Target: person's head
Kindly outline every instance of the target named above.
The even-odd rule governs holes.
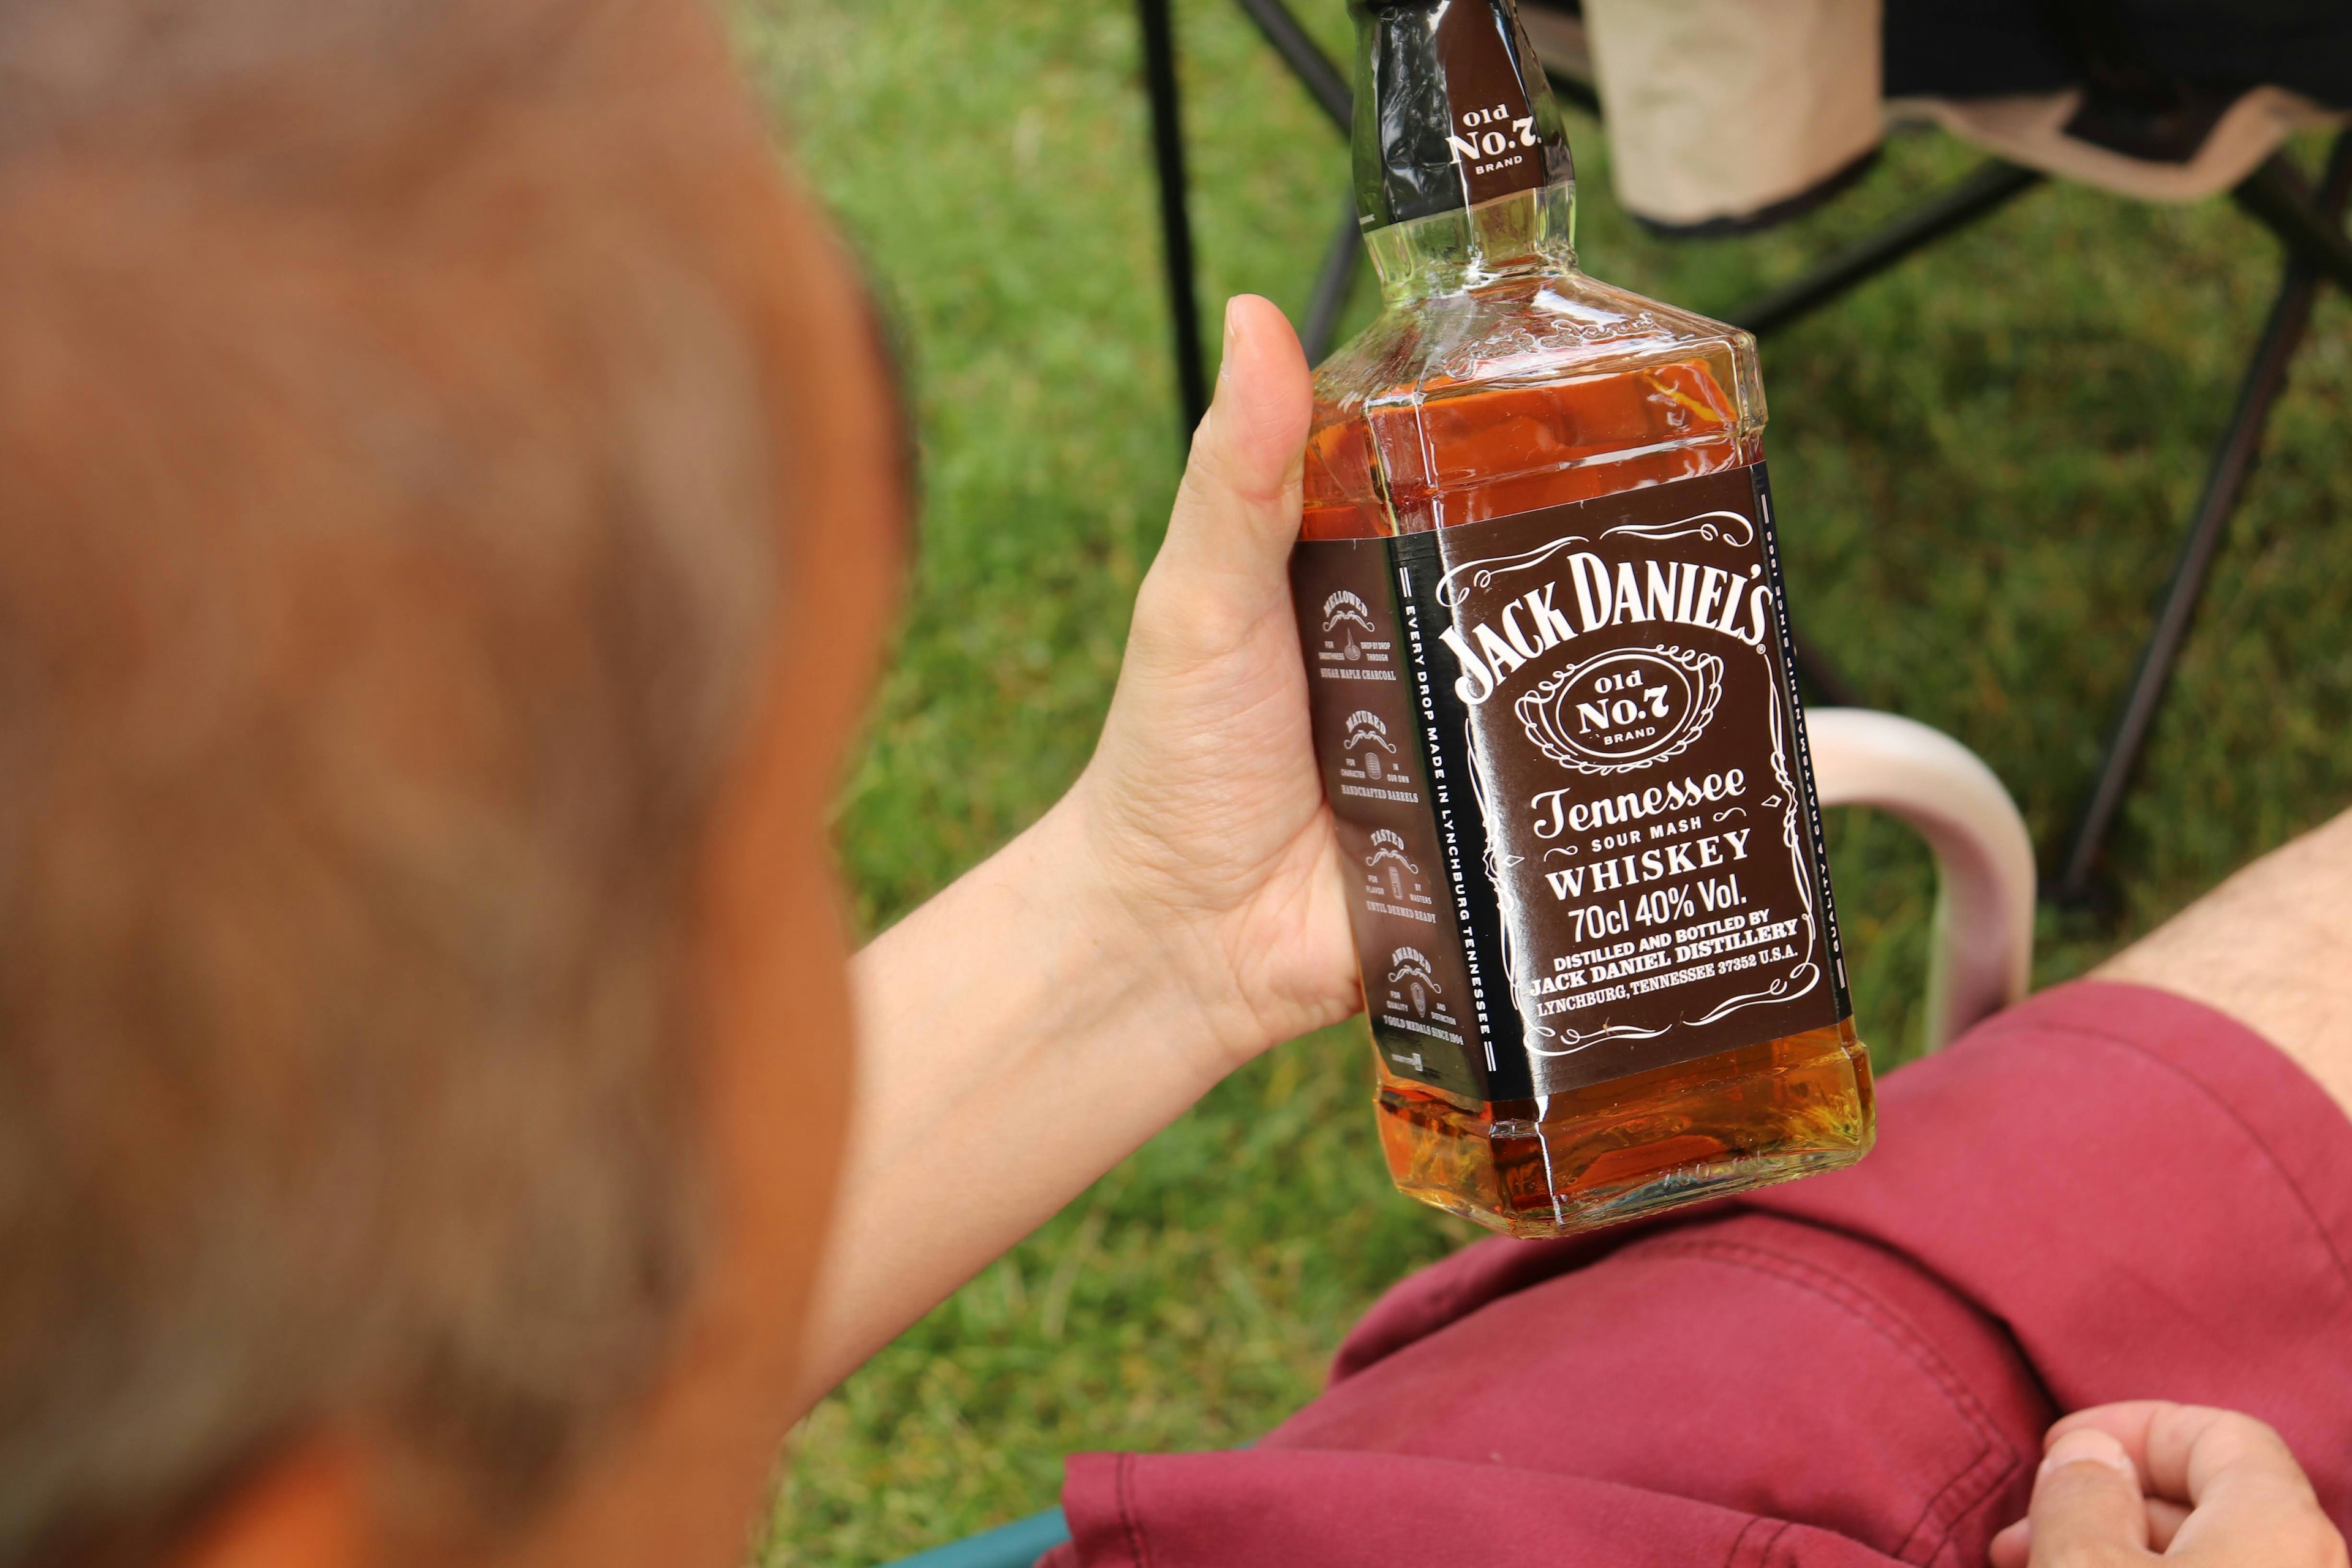
[[[823,810],[873,661],[892,578],[903,456],[868,310],[823,228],[787,187],[699,0],[0,0],[0,1564],[486,1560],[688,1563],[731,1559],[772,1453],[834,1170],[849,1068],[845,947],[824,844]]]

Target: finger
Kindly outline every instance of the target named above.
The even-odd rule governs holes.
[[[2225,1468],[2250,1467],[2265,1473],[2302,1475],[2300,1467],[2276,1431],[2252,1416],[2222,1409],[2163,1401],[2133,1401],[2095,1406],[2071,1414],[2052,1426],[2044,1446],[2074,1430],[2097,1429],[2116,1437],[2133,1458],[2149,1495],[2196,1503],[2200,1466],[2208,1476]]]
[[[2292,1490],[2309,1490],[2302,1468],[2277,1432],[2264,1422],[2237,1412],[2191,1405],[2168,1405],[2153,1414],[2144,1453],[2151,1490],[2198,1508],[2215,1500],[2215,1490],[2259,1483],[2281,1485]]]
[[[1312,414],[1312,387],[1305,358],[1288,321],[1269,300],[1242,294],[1228,301],[1223,363],[1213,403],[1194,437],[1182,484],[1173,510],[1165,551],[1189,566],[1260,574],[1285,561],[1297,534],[1304,447]]]
[[[2204,1407],[2178,1405],[2158,1409],[2149,1422],[2146,1456],[2149,1472],[2164,1491],[2184,1496],[2189,1509],[2172,1532],[2183,1552],[2223,1543],[2252,1551],[2248,1560],[2282,1563],[2318,1560],[2302,1554],[2338,1541],[2300,1465],[2276,1430],[2249,1415]]]
[[[1989,1543],[1988,1559],[1991,1568],[2030,1568],[2032,1539],[2030,1520],[2021,1519],[1999,1531]],[[2190,1511],[2185,1505],[2161,1499],[2146,1499],[2148,1550],[2159,1553],[2168,1550]]]
[[[2148,1495],[2149,1542],[2160,1551],[2194,1553],[2201,1543],[2224,1544],[2242,1556],[2251,1550],[2259,1561],[2289,1563],[2305,1547],[2325,1552],[2337,1538],[2298,1463],[2276,1431],[2250,1415],[2208,1407],[2145,1401],[2095,1407],[2071,1415],[2051,1428],[2052,1444],[2073,1433],[2098,1430],[2116,1437],[2134,1458]]]
[[[2166,1496],[2177,1501],[2187,1501],[2185,1491],[2170,1491],[2151,1475],[2147,1452],[2150,1426],[2158,1415],[2181,1407],[2167,1401],[2126,1401],[2088,1407],[2063,1416],[2048,1429],[2042,1441],[2045,1452],[2063,1437],[2073,1432],[2087,1429],[2100,1430],[2116,1438],[2133,1460],[2144,1490],[2150,1496]]]
[[[2149,1549],[2159,1553],[2168,1551],[2180,1529],[2191,1513],[2185,1504],[2159,1498],[2149,1498],[2147,1501]]]
[[[2097,1553],[2119,1549],[2146,1549],[2149,1524],[2136,1466],[2120,1440],[2094,1426],[2065,1432],[2050,1443],[2039,1473],[2028,1516],[2033,1560],[2057,1563],[2100,1560]]]

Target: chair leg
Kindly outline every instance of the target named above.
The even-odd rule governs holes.
[[[2314,199],[2294,165],[2275,154],[2234,189],[2231,195],[2241,207],[2270,229],[2300,263],[2352,295],[2352,237],[2346,236],[2340,203],[2329,205],[2325,192]],[[2337,147],[2342,148],[2345,135],[2339,134]]]
[[[1238,4],[1258,28],[1295,76],[1345,137],[1351,132],[1352,94],[1346,73],[1310,36],[1283,0],[1238,0]]]
[[[1995,211],[2043,179],[2040,173],[1995,158],[1950,188],[1911,210],[1879,231],[1797,278],[1721,318],[1761,337],[1812,313],[1919,250]]]
[[[2052,896],[2063,905],[2091,903],[2105,845],[2145,749],[2146,742],[2199,605],[2229,520],[2236,508],[2258,455],[2264,427],[2305,332],[2322,279],[2300,249],[2291,249],[2283,281],[2243,381],[2232,421],[2214,454],[2207,482],[2131,687],[2118,711],[2104,760],[2080,816]],[[2336,140],[2318,204],[2319,209],[2339,222],[2352,184],[2352,132]]]
[[[1187,443],[1207,410],[1207,384],[1201,345],[1201,333],[1171,0],[1137,0],[1151,118],[1168,294],[1183,440]]]

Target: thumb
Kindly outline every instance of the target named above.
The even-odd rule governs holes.
[[[1223,362],[1214,400],[1192,440],[1187,468],[1172,513],[1162,555],[1182,570],[1260,575],[1280,567],[1297,534],[1304,449],[1313,409],[1308,369],[1295,333],[1279,310],[1265,298],[1241,294],[1227,302]]]
[[[2127,1560],[2147,1551],[2147,1511],[2137,1468],[2123,1444],[2105,1431],[2086,1427],[2066,1431],[2052,1443],[2040,1469],[2028,1517],[2032,1564]]]

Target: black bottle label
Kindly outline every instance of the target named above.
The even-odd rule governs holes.
[[[1291,565],[1318,757],[1349,874],[1351,910],[1372,1030],[1392,1071],[1476,1100],[1521,1100],[1604,1081],[1838,1022],[1851,1014],[1791,659],[1764,468],[1759,464],[1558,507],[1396,538],[1301,542]]]
[[[1449,115],[1447,143],[1461,175],[1466,205],[1474,205],[1547,183],[1546,155],[1533,98],[1523,80],[1515,50],[1517,18],[1514,11],[1475,3],[1451,5],[1437,14],[1434,46],[1442,69]]]

